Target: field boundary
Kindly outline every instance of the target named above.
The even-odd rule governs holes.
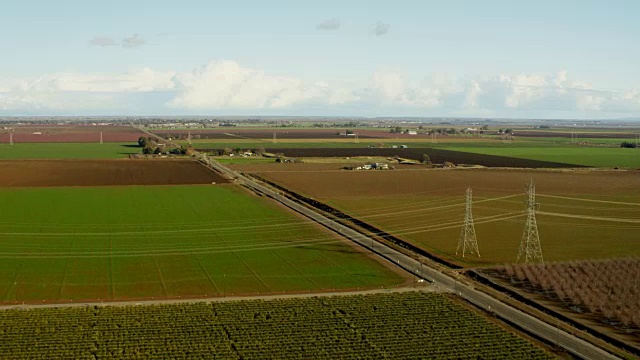
[[[311,206],[316,209],[329,214],[340,220],[344,220],[343,225],[350,227],[356,231],[359,230],[348,223],[350,222],[367,231],[373,235],[412,252],[430,259],[451,269],[462,269],[462,267],[439,257],[419,247],[386,232],[359,219],[353,217],[331,206],[316,200],[312,199],[279,185],[256,174],[249,174],[249,176],[267,184],[283,192],[286,196],[294,201],[303,203]]]
[[[242,301],[304,298],[346,296],[385,293],[418,292],[446,292],[441,288],[425,285],[414,287],[387,287],[374,289],[360,290],[346,289],[343,291],[296,292],[265,294],[266,295],[250,295],[244,296],[240,295],[177,299],[147,300],[107,301],[82,301],[63,303],[25,304],[0,305],[0,311],[13,309],[64,308],[103,306],[125,307],[126,306],[143,306],[169,304],[202,303]]]

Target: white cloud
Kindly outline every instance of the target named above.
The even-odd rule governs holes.
[[[157,91],[171,89],[174,85],[173,79],[175,72],[157,72],[146,68],[122,74],[88,74],[66,73],[52,74],[33,79],[17,81],[4,91],[4,96],[0,97],[0,109],[9,110],[56,109],[60,110],[67,109],[71,110],[101,108],[105,106],[113,106],[115,99],[121,100],[126,94]]]
[[[167,105],[174,108],[195,109],[255,109],[288,108],[298,104],[311,103],[342,104],[357,98],[346,89],[335,89],[324,83],[306,83],[296,78],[280,76],[268,75],[259,70],[242,67],[234,61],[214,61],[189,73],[177,75],[175,79],[176,85],[182,91]]]
[[[48,75],[32,80],[24,80],[17,84],[12,90],[19,92],[104,92],[109,93],[132,92],[141,92],[165,89],[171,89],[174,85],[172,78],[176,74],[172,72],[156,72],[148,68],[131,71],[124,74],[89,74],[63,73]]]
[[[374,114],[421,115],[508,116],[582,116],[640,116],[640,88],[621,91],[600,91],[586,81],[573,79],[567,71],[561,71],[555,74],[501,74],[493,76],[460,78],[436,73],[421,77],[411,76],[400,71],[379,71],[357,84],[336,83],[321,80],[307,81],[295,77],[271,74],[262,70],[245,67],[233,61],[221,60],[211,62],[188,72],[159,71],[148,68],[137,69],[124,73],[57,73],[31,79],[0,78],[0,113],[36,111],[45,114],[50,110],[91,113],[95,109],[154,109],[154,113],[196,113],[206,110],[221,110],[231,113],[243,113],[270,112],[313,115],[332,114],[368,115]]]
[[[333,19],[328,19],[324,20],[315,26],[319,30],[323,30],[327,31],[336,30],[340,28],[341,24],[340,20],[336,18],[331,18]]]
[[[374,74],[371,86],[374,94],[376,94],[382,104],[390,106],[404,106],[428,108],[434,108],[442,105],[448,97],[461,91],[460,87],[453,78],[443,74],[434,75],[426,77],[416,83],[408,80],[402,74],[395,72],[386,72],[382,71]]]
[[[478,98],[483,92],[481,85],[476,81],[472,80],[465,94],[465,99],[463,104],[463,108],[468,109],[475,109],[479,107]]]

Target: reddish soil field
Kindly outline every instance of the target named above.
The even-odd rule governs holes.
[[[8,143],[10,140],[10,132],[13,132],[13,139],[14,143],[50,143],[54,142],[67,143],[98,143],[100,140],[100,134],[102,131],[102,138],[103,142],[135,142],[141,136],[146,135],[137,129],[128,126],[88,125],[23,125],[13,126],[5,125],[0,128],[0,143]]]
[[[157,130],[152,132],[164,137],[181,138],[187,138],[189,131],[193,139],[235,139],[239,138],[256,139],[272,139],[275,132],[278,139],[343,139],[348,137],[344,135],[340,135],[340,133],[345,133],[346,129],[293,129],[285,128],[263,129],[246,129],[225,128],[221,129],[212,129],[202,130],[198,129],[192,130]],[[359,138],[386,138],[391,137],[395,138],[397,134],[390,134],[384,131],[368,130],[351,130],[358,133]],[[417,137],[408,135],[406,137]]]
[[[60,186],[98,186],[121,185],[165,185],[227,183],[227,180],[198,163],[190,160],[106,160],[96,161],[74,160],[54,160],[50,161],[30,160],[24,161],[0,161],[0,187],[37,187]]]
[[[635,171],[548,170],[500,169],[430,169],[383,171],[348,171],[344,170],[328,171],[296,171],[286,172],[278,171],[272,172],[265,166],[254,165],[259,172],[266,177],[286,186],[321,199],[329,199],[339,197],[402,195],[437,191],[439,195],[448,195],[448,189],[452,189],[449,195],[459,195],[468,186],[481,189],[494,189],[498,192],[523,192],[525,184],[534,177],[539,189],[548,194],[573,194],[577,195],[592,194],[600,195],[635,194],[640,196],[640,173]],[[250,171],[251,165],[243,165],[244,171]]]

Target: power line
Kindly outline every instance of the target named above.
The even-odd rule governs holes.
[[[535,185],[532,178],[526,188],[526,190],[528,197],[525,203],[527,211],[527,217],[522,237],[518,256],[515,262],[519,262],[524,257],[524,263],[536,263],[534,262],[544,263],[543,259],[540,242],[538,229],[535,214],[538,209],[539,205],[535,200]]]
[[[464,222],[460,235],[456,251],[456,256],[461,248],[462,248],[462,257],[464,258],[465,254],[468,248],[470,253],[476,253],[480,257],[477,241],[473,218],[472,211],[472,189],[469,187],[466,191],[465,213],[465,217]]]

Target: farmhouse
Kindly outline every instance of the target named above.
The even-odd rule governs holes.
[[[388,164],[384,163],[373,163],[371,164],[366,164],[359,167],[356,167],[355,170],[389,170],[390,168]]]

